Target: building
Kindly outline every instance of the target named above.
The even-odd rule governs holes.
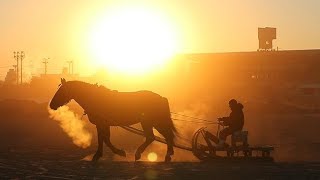
[[[17,83],[17,79],[16,75],[17,75],[15,70],[13,69],[9,69],[9,70],[6,75],[4,83],[4,85],[12,85]]]

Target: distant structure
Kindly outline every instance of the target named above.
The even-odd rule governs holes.
[[[16,83],[17,75],[16,70],[13,69],[9,69],[5,78],[4,84],[7,85],[12,85]]]
[[[45,88],[51,87],[51,88],[55,87],[61,82],[61,78],[64,78],[68,80],[80,80],[80,78],[78,74],[70,74],[68,71],[68,67],[63,67],[62,71],[61,73],[53,74],[47,72],[46,74],[40,74],[40,76],[33,76],[30,82],[30,87],[42,89],[47,89]]]
[[[62,71],[62,75],[69,75],[70,73],[69,69],[71,68],[69,67],[70,68],[64,67],[63,67]]]
[[[74,65],[73,61],[67,61],[68,65],[69,65],[69,69],[68,70],[69,74],[73,74],[73,69]]]
[[[44,71],[45,76],[47,73],[47,68],[48,60],[51,58],[44,58],[42,62],[44,65],[45,68]]]
[[[264,27],[266,28],[258,28],[258,35],[259,43],[259,47],[258,51],[273,51],[273,40],[276,39],[276,28],[268,27]]]

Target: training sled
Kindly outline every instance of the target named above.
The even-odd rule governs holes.
[[[208,136],[215,137],[217,140],[219,133],[221,124],[218,124],[218,130],[216,136],[212,134],[203,127],[197,130],[194,134],[192,141],[192,152],[198,159],[202,161],[219,160],[254,160],[269,161],[273,161],[271,154],[273,150],[274,152],[274,147],[270,146],[250,146],[248,142],[248,131],[240,131],[236,132],[231,135],[231,145],[227,144],[223,147],[217,147],[213,141]]]
[[[212,134],[210,135],[215,136],[208,131],[207,131],[207,127],[202,127],[195,132],[192,138],[191,147],[188,147],[175,142],[174,147],[192,152],[195,157],[196,157],[201,161],[220,161],[218,160],[227,161],[231,160],[240,161],[274,161],[271,155],[275,148],[271,146],[250,146],[248,142],[248,131],[244,131],[236,132],[231,135],[231,145],[227,144],[222,148],[217,148],[214,142],[209,139],[206,134]],[[129,126],[120,126],[124,129],[132,133],[143,136],[143,131]],[[159,137],[155,137],[156,141],[166,144],[166,142],[163,138]],[[221,124],[218,124],[218,129],[216,137],[218,138],[219,133]]]

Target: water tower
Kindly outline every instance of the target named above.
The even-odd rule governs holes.
[[[268,27],[264,27],[266,28],[258,28],[258,35],[259,43],[259,47],[258,51],[270,51],[274,50],[273,47],[273,40],[276,39],[276,28]]]

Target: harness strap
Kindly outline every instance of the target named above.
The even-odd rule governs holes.
[[[85,110],[81,117],[81,119],[82,121],[83,117],[87,115],[87,112],[86,114]]]

